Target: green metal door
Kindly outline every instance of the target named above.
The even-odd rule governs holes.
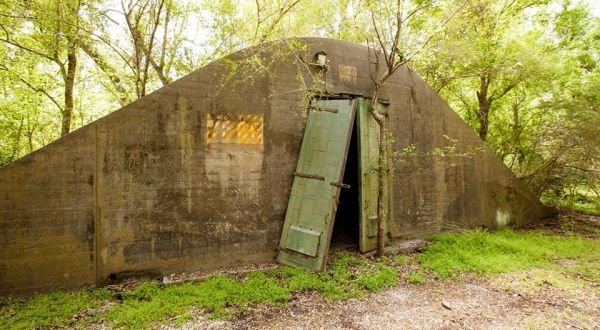
[[[366,99],[358,99],[358,105],[357,116],[359,172],[359,202],[360,206],[359,217],[359,230],[360,234],[359,241],[359,248],[361,252],[367,252],[375,249],[377,240],[377,224],[378,220],[377,213],[378,179],[377,173],[373,170],[377,163],[379,155],[379,126],[369,111],[370,100]],[[385,221],[387,234],[387,224],[389,217],[389,198],[386,198],[385,203],[387,220]],[[377,109],[380,113],[385,111],[385,105],[378,104]]]
[[[345,165],[355,112],[355,100],[318,100],[313,102],[308,115],[307,122],[287,210],[279,248],[278,261],[284,264],[312,270],[320,270],[324,269],[334,222]]]

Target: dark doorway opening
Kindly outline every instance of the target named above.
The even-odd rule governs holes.
[[[332,248],[358,248],[359,236],[359,170],[357,126],[357,120],[355,120],[353,126],[344,173],[343,183],[351,185],[349,189],[342,188],[333,228],[330,246]]]

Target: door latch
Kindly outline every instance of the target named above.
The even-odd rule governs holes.
[[[341,188],[350,189],[351,186],[350,185],[339,182],[331,182],[330,185]]]

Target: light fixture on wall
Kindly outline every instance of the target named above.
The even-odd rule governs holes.
[[[319,67],[326,67],[327,65],[327,55],[325,52],[321,51],[314,55],[315,65]]]

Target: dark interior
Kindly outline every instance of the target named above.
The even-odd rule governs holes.
[[[351,185],[349,189],[341,189],[340,199],[334,223],[330,247],[334,248],[341,248],[358,247],[359,231],[359,196],[358,169],[359,161],[358,156],[357,121],[355,120],[353,127],[344,174],[343,183]]]

